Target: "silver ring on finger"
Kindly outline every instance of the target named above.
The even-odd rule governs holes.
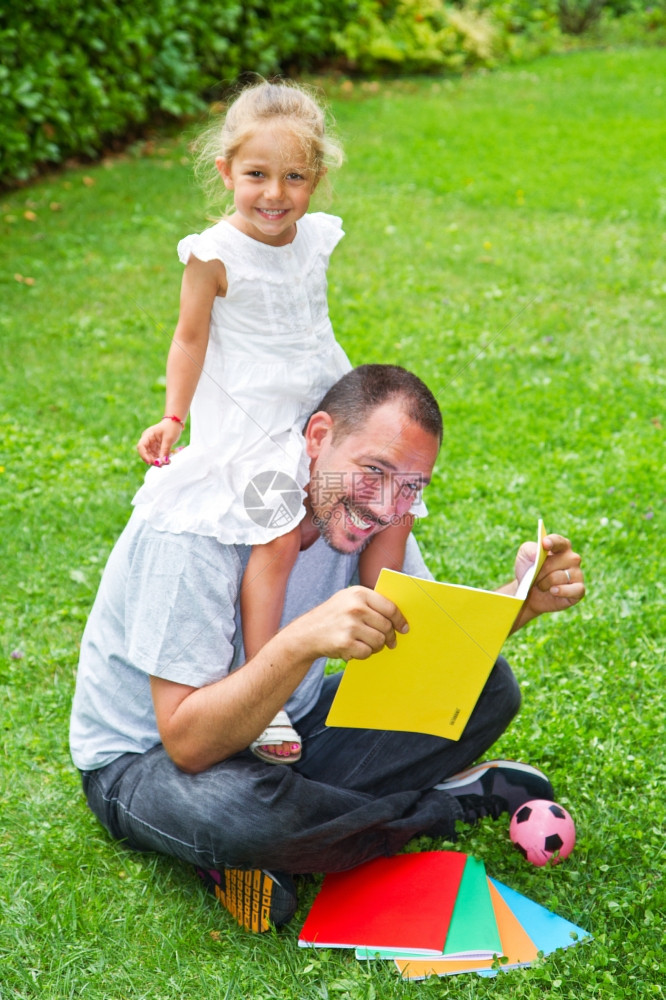
[[[567,583],[570,583],[571,581],[571,577],[570,573],[568,569],[565,569],[566,579],[567,577]]]

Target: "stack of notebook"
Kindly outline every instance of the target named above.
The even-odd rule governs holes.
[[[406,980],[470,972],[493,976],[497,970],[530,965],[539,954],[546,955],[589,937],[589,933],[486,875],[483,861],[456,851],[434,851],[377,859],[345,872],[326,875],[299,937],[300,947],[353,948],[359,960],[392,960]]]

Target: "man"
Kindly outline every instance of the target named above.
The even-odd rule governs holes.
[[[396,366],[367,365],[346,374],[329,392],[304,432],[312,472],[301,529],[301,551],[288,585],[282,630],[244,665],[238,614],[240,584],[249,549],[222,545],[213,538],[155,531],[135,512],[110,557],[83,638],[71,726],[72,756],[82,773],[88,803],[110,834],[135,849],[161,851],[197,866],[201,878],[241,923],[256,930],[287,922],[297,906],[292,874],[343,870],[375,857],[395,853],[414,835],[425,833],[455,838],[455,823],[516,810],[526,799],[554,797],[549,780],[535,767],[501,760],[470,767],[501,734],[519,708],[519,690],[507,663],[499,658],[459,742],[420,734],[331,728],[324,724],[340,675],[323,677],[325,658],[367,658],[409,628],[399,608],[379,594],[350,584],[363,544],[409,510],[414,496],[429,482],[443,432],[436,399],[418,378]],[[552,534],[542,543],[549,553],[516,623],[516,629],[537,615],[573,606],[585,593],[579,558],[565,538]],[[303,758],[290,767],[259,762],[247,749],[284,704],[303,738]],[[502,590],[512,594],[535,555],[533,542],[519,549],[514,580]],[[403,565],[407,573],[429,576],[412,538]]]

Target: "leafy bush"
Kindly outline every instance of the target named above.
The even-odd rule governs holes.
[[[494,26],[484,13],[473,9],[458,9],[439,0],[360,0],[357,16],[334,36],[334,42],[351,67],[366,72],[388,69],[411,72],[444,69],[459,71],[469,66],[493,64],[496,41]]]
[[[610,12],[617,17],[621,17],[628,14],[644,12],[648,12],[661,5],[663,9],[663,0],[655,2],[655,0],[605,0],[604,6],[605,10]]]
[[[171,0],[156,0],[134,5],[101,0],[94,5],[79,5],[78,0],[29,0],[19,5],[7,5],[0,17],[0,177],[26,178],[39,161],[58,162],[75,152],[91,155],[99,151],[107,138],[144,122],[157,111],[181,115],[197,109],[201,78],[197,62],[197,38],[200,28],[193,16],[197,4],[187,0],[179,7]],[[211,16],[218,26],[232,28],[239,15],[231,5],[221,6]],[[176,10],[185,10],[184,16],[176,16]]]
[[[559,41],[560,37],[558,0],[541,0],[537,2],[525,0],[479,0],[478,6],[490,16],[497,27],[502,57],[512,62],[518,62],[536,57],[552,50]]]
[[[288,69],[299,70],[313,68],[335,52],[331,37],[345,23],[356,16],[357,6],[356,0],[239,0],[243,9],[237,39],[239,55],[238,62],[243,70],[262,73]]]
[[[560,14],[560,23],[563,31],[572,34],[581,34],[599,21],[604,4],[604,0],[560,0],[559,4]]]
[[[666,0],[633,0],[633,2],[621,3],[617,0],[616,4],[610,1],[602,13],[601,25],[600,29],[605,41],[618,44],[650,43],[660,45],[666,45]]]
[[[360,0],[357,17],[334,36],[335,44],[352,66],[364,72],[387,70],[405,72],[444,70],[457,72],[477,66],[492,67],[503,59],[516,60],[533,57],[551,49],[559,37],[557,3],[552,0],[532,4],[524,0],[483,0],[454,4],[436,0]]]
[[[604,41],[613,43],[617,41],[652,40],[663,44],[663,33],[657,38],[650,39],[651,33],[659,33],[666,25],[666,0],[559,0],[559,10],[560,24],[563,31],[570,34],[579,35],[592,31],[600,33]]]
[[[0,185],[31,178],[39,164],[59,163],[71,156],[96,156],[115,139],[126,139],[159,116],[183,117],[203,109],[205,102],[246,72],[268,75],[279,71],[292,73],[328,65],[369,73],[453,72],[528,59],[551,50],[561,39],[559,20],[567,11],[574,18],[603,6],[605,19],[661,40],[666,32],[666,0],[607,0],[487,0],[230,0],[103,0],[81,5],[79,0],[23,0],[0,6]]]
[[[332,0],[218,0],[213,4],[200,0],[96,0],[95,4],[80,4],[78,0],[27,0],[0,8],[0,180],[26,179],[40,162],[58,163],[72,155],[96,155],[113,136],[123,136],[160,113],[180,117],[204,108],[203,96],[222,83],[229,84],[246,69],[269,75],[284,65],[308,66],[327,52],[327,42],[349,8]]]

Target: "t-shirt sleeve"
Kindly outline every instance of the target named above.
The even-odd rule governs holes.
[[[433,576],[424,561],[417,541],[414,536],[410,533],[407,543],[403,565],[403,572],[419,578],[432,580]]]
[[[143,533],[134,553],[127,582],[125,618],[127,653],[129,661],[141,672],[193,687],[200,687],[214,682],[229,673],[234,658],[235,612],[240,574],[239,560],[235,549],[221,545],[211,538],[187,538],[167,533],[151,531]]]

